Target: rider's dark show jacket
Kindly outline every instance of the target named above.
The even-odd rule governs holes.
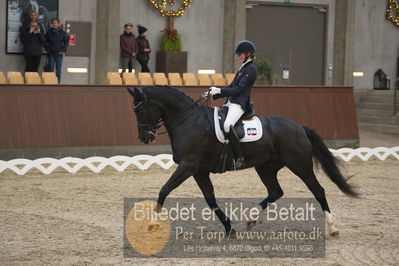
[[[235,103],[240,105],[246,113],[252,113],[252,108],[250,102],[251,89],[255,82],[257,77],[256,67],[254,61],[250,61],[245,63],[237,73],[234,79],[231,84],[226,87],[221,88],[221,94],[214,95],[213,98],[216,99],[221,98],[228,97],[228,99],[231,103]]]

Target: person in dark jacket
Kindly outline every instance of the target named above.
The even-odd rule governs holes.
[[[130,73],[134,67],[136,55],[138,54],[138,48],[135,36],[132,32],[133,26],[132,24],[128,23],[124,25],[124,31],[122,35],[120,35],[120,40],[121,58],[122,70],[125,72],[128,68]]]
[[[51,21],[52,26],[48,32],[47,30],[46,37],[46,48],[48,55],[49,70],[52,72],[54,71],[54,65],[56,69],[56,75],[59,83],[61,79],[62,66],[63,56],[67,49],[68,45],[68,37],[65,31],[60,27],[60,23],[58,18],[52,18]]]
[[[20,38],[22,43],[24,47],[24,54],[26,65],[25,72],[38,72],[40,64],[43,47],[45,46],[45,40],[44,29],[37,20],[32,20],[28,26],[22,26],[20,32]],[[31,17],[35,15],[37,18],[37,13],[33,10]]]
[[[254,44],[250,41],[244,40],[239,42],[236,48],[235,53],[238,59],[242,64],[231,84],[223,88],[211,87],[209,91],[204,93],[204,96],[211,96],[215,99],[227,97],[226,105],[228,106],[228,113],[224,125],[224,129],[235,153],[236,157],[236,169],[244,168],[244,156],[240,144],[239,139],[234,129],[235,123],[241,118],[244,113],[252,113],[253,111],[250,103],[251,89],[255,82],[257,77],[257,73],[255,64],[252,60],[254,59],[255,51],[256,50]]]
[[[149,57],[150,51],[151,53],[150,45],[148,39],[146,39],[146,37],[148,33],[147,28],[144,27],[140,25],[138,25],[138,30],[139,36],[137,39],[138,49],[138,53],[137,57],[138,61],[142,67],[141,72],[150,72],[150,70],[148,66]]]

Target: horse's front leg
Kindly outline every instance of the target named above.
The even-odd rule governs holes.
[[[211,181],[209,176],[209,172],[198,172],[194,174],[194,178],[200,188],[209,207],[213,210],[220,220],[225,228],[226,234],[230,237],[235,237],[235,231],[231,226],[231,222],[230,220],[218,206],[215,198],[213,185]]]
[[[180,185],[194,173],[194,170],[191,164],[185,163],[181,163],[169,179],[160,190],[156,209],[157,212],[161,211],[162,207],[167,196],[176,188]]]
[[[154,210],[154,211],[158,213],[161,212],[164,202],[166,198],[170,193],[187,179],[193,174],[193,170],[190,166],[190,164],[181,163],[169,179],[160,190],[159,195],[157,202],[157,204]],[[159,224],[157,220],[152,220],[148,228],[149,231],[154,231],[158,230],[160,225]]]

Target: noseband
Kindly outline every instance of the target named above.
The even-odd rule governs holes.
[[[149,123],[141,123],[137,121],[137,125],[140,127],[147,127],[149,128],[147,132],[148,133],[154,136],[154,137],[158,135],[164,134],[167,132],[165,131],[159,133],[157,132],[159,128],[161,128],[164,124],[164,122],[160,118],[157,122]],[[144,99],[143,101],[134,106],[134,110],[135,110],[146,101]],[[155,108],[159,109],[158,107],[154,105]],[[151,105],[150,103],[147,104]]]

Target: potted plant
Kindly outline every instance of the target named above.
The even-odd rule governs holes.
[[[179,33],[178,33],[176,29],[166,29],[164,32],[161,42],[161,50],[164,51],[181,51],[182,47],[181,37]]]
[[[171,72],[183,73],[187,72],[187,52],[182,51],[182,45],[181,36],[173,26],[173,17],[169,17],[168,23],[168,27],[164,31],[161,42],[161,50],[156,53],[156,72],[172,73]]]
[[[266,60],[258,60],[257,64],[256,62],[257,68],[257,77],[258,75],[257,81],[257,85],[271,85],[275,84],[275,80],[274,71],[272,65]]]
[[[159,2],[153,0],[149,0],[152,5],[159,11],[161,15],[167,17],[167,28],[162,32],[164,32],[161,43],[161,50],[156,53],[156,72],[162,72],[167,73],[174,72],[183,73],[187,72],[187,52],[182,51],[182,45],[181,36],[174,27],[174,18],[182,16],[186,9],[190,7],[192,0],[182,0],[179,7],[176,5],[175,0],[170,0],[169,2],[166,0]]]

